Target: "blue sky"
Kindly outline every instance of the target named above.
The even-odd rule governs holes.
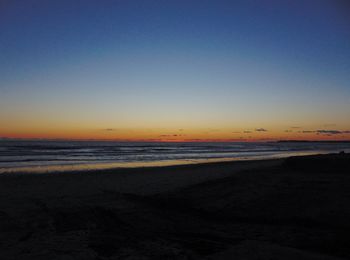
[[[179,1],[5,1],[0,4],[0,121],[7,125],[0,130],[0,134],[9,135],[14,132],[24,135],[35,130],[30,124],[34,124],[43,131],[50,125],[60,126],[65,125],[82,130],[103,127],[132,129],[169,128],[205,128],[213,125],[225,129],[231,128],[264,127],[280,130],[292,124],[315,129],[324,124],[336,124],[342,131],[350,127],[350,19],[347,15],[350,9],[346,1]]]

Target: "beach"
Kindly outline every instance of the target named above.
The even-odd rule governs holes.
[[[143,1],[74,1],[0,0],[0,260],[254,260],[350,259],[350,0],[296,1],[225,1]]]
[[[0,174],[0,249],[1,259],[346,259],[350,258],[350,154],[336,154],[295,157],[284,159],[208,163],[159,167],[129,168],[42,174]]]

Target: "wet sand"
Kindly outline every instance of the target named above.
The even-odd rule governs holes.
[[[14,174],[0,175],[0,259],[279,259],[350,259],[350,154],[335,154],[262,161],[230,162],[150,168],[123,169],[55,174]]]

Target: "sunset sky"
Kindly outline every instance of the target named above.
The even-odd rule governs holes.
[[[341,0],[279,0],[205,1],[176,0],[150,1],[144,0],[68,1],[0,0],[0,138],[40,138],[193,141],[305,139],[310,140],[350,140],[350,5]]]

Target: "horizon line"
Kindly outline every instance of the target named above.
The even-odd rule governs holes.
[[[149,139],[140,139],[136,140],[124,139],[85,139],[63,138],[20,138],[4,137],[0,137],[0,141],[73,141],[80,142],[78,141],[85,142],[89,141],[104,142],[131,142],[138,143],[136,142],[163,143],[188,143],[211,142],[216,143],[223,142],[281,142],[350,142],[350,139],[345,139],[341,140],[337,139],[329,140],[320,139],[316,140],[310,139],[255,139],[199,139],[177,140],[171,140]]]

